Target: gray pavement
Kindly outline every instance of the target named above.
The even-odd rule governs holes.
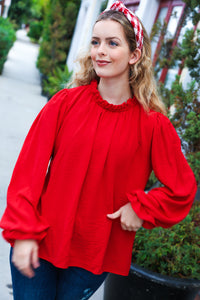
[[[39,49],[38,45],[30,43],[25,31],[20,29],[17,33],[17,39],[9,53],[8,58],[4,66],[3,73],[0,77],[0,217],[2,215],[6,205],[6,192],[14,166],[23,142],[28,130],[39,111],[45,104],[47,99],[41,95],[40,78],[39,73],[35,65]],[[9,245],[0,237],[0,300],[9,300],[13,299],[9,266],[8,260],[9,254]],[[103,286],[101,286],[97,292],[91,297],[91,300],[103,300]],[[77,299],[69,299],[73,300]]]

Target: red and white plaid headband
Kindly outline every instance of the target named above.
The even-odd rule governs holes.
[[[103,14],[105,11],[112,10],[122,12],[132,25],[133,28],[135,33],[137,48],[142,49],[143,45],[143,31],[142,26],[140,22],[134,13],[127,9],[121,1],[115,1],[117,2],[113,3],[111,7],[105,10],[104,10]]]

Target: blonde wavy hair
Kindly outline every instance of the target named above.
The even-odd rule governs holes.
[[[140,59],[134,64],[130,65],[130,69],[129,82],[133,93],[136,97],[138,101],[143,107],[145,111],[149,111],[151,109],[155,111],[160,112],[166,115],[166,109],[164,104],[161,100],[158,95],[157,88],[153,74],[153,70],[151,58],[151,46],[149,38],[145,29],[142,24],[144,37],[143,46]],[[89,52],[78,59],[80,70],[74,74],[71,84],[73,86],[78,86],[90,84],[91,81],[95,79],[99,82],[99,78],[95,72],[92,62],[91,57]],[[100,21],[105,20],[112,20],[117,22],[121,24],[124,30],[125,36],[129,46],[130,51],[132,52],[136,49],[136,45],[135,34],[132,25],[124,15],[123,13],[117,11],[109,10],[99,16],[95,24]]]

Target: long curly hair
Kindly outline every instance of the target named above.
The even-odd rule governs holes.
[[[143,46],[140,59],[134,64],[130,66],[129,82],[131,89],[133,93],[136,97],[138,101],[143,107],[145,111],[153,110],[162,113],[166,115],[166,109],[164,104],[158,95],[156,83],[154,78],[151,57],[151,47],[150,40],[146,31],[143,25],[142,25],[144,37],[143,42]],[[91,81],[95,79],[99,81],[100,78],[97,75],[94,69],[89,51],[77,60],[80,67],[79,71],[74,74],[71,84],[73,86],[78,86],[90,84]],[[124,15],[123,13],[117,11],[109,10],[99,15],[99,16],[95,24],[100,21],[105,20],[112,20],[117,22],[121,24],[124,30],[125,36],[129,46],[130,51],[133,52],[136,48],[136,43],[135,34],[132,25]]]

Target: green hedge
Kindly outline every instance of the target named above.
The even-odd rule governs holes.
[[[44,21],[44,28],[40,45],[40,49],[38,58],[37,62],[37,66],[42,74],[48,77],[52,75],[54,71],[58,68],[64,69],[66,63],[67,55],[69,50],[72,37],[79,9],[80,0],[72,0],[68,1],[60,0],[53,0],[48,2],[48,7],[47,5]]]
[[[159,227],[149,230],[142,228],[138,231],[137,231],[133,249],[133,254],[132,261],[138,265],[154,272],[173,277],[182,278],[191,278],[200,280],[200,201],[196,201],[191,208],[190,212],[184,220],[170,228],[166,229]]]
[[[56,68],[53,72],[53,74],[49,76],[47,80],[44,80],[44,92],[45,94],[48,98],[49,99],[56,93],[62,89],[66,88],[68,83],[69,83],[72,73],[71,71],[70,73],[66,64],[64,70],[60,69],[62,68]]]
[[[43,21],[42,21],[35,20],[30,23],[30,28],[28,34],[28,35],[33,41],[38,42],[42,34],[43,28]]]
[[[4,64],[7,58],[8,53],[14,42],[16,38],[16,35],[12,25],[8,19],[3,19],[5,18],[0,17],[0,74],[2,73],[3,67]]]

